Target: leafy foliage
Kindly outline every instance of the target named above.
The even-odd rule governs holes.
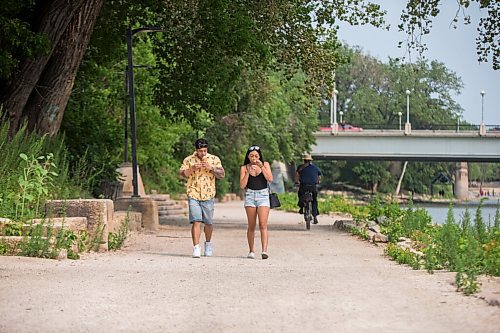
[[[41,137],[34,134],[27,134],[24,127],[9,141],[8,136],[8,126],[3,124],[0,128],[0,149],[3,155],[0,161],[0,200],[0,216],[22,220],[36,216],[42,204],[48,199],[56,197],[62,199],[74,196],[85,196],[86,188],[82,188],[75,185],[74,178],[70,179],[66,150],[63,139],[49,138],[45,136]]]
[[[467,9],[472,5],[476,3],[485,15],[480,18],[477,30],[479,35],[476,40],[476,46],[479,62],[487,62],[491,56],[492,66],[495,70],[500,68],[499,29],[498,13],[500,9],[500,3],[497,1],[479,0],[468,0],[464,1],[457,1],[457,15],[451,19],[454,28],[457,28],[457,24],[460,18],[464,24],[471,24],[471,17],[467,13]],[[401,15],[401,23],[398,30],[406,32],[407,38],[406,44],[409,54],[414,48],[421,56],[427,48],[422,39],[431,32],[432,21],[440,12],[439,7],[443,5],[441,1],[437,0],[420,1],[418,0],[408,0],[406,6]],[[400,47],[403,43],[404,42],[400,42]]]
[[[49,44],[47,37],[43,34],[32,30],[32,26],[28,23],[37,15],[40,5],[31,0],[3,0],[0,9],[0,79],[6,79],[10,78],[12,74],[20,65],[22,61],[37,55],[44,54],[48,49]]]

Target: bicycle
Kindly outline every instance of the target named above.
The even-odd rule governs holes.
[[[306,223],[306,229],[310,231],[310,225],[313,218],[312,213],[312,207],[313,195],[311,191],[307,190],[306,190],[304,194],[302,196],[302,200],[304,205],[303,208],[304,219]]]

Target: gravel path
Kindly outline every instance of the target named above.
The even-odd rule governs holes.
[[[478,296],[468,297],[456,292],[452,284],[455,274],[442,272],[432,275],[395,264],[382,255],[382,249],[333,229],[334,217],[320,216],[320,224],[312,226],[310,231],[305,231],[299,214],[271,211],[269,260],[244,258],[247,252],[244,210],[240,201],[216,204],[213,258],[191,259],[191,240],[186,218],[174,220],[154,234],[134,233],[123,250],[117,252],[85,255],[82,259],[60,261],[18,257],[0,257],[0,332],[267,332],[408,332],[500,332],[500,307],[490,305]],[[498,279],[487,284],[489,295],[500,295],[500,284]]]

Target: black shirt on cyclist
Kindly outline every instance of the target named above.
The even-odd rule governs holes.
[[[312,163],[312,159],[311,155],[306,154],[303,158],[304,163],[299,166],[296,171],[295,178],[295,182],[299,183],[298,198],[299,213],[303,214],[302,213],[304,204],[302,198],[306,191],[311,191],[313,199],[312,204],[312,214],[314,218],[313,224],[318,223],[317,216],[319,214],[317,198],[317,186],[321,180],[321,172],[319,168]]]

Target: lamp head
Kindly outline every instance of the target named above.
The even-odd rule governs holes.
[[[406,94],[409,95],[410,95],[411,91],[410,93],[410,90],[406,90]]]
[[[481,96],[484,96],[485,95],[485,91],[483,90],[480,92]]]

